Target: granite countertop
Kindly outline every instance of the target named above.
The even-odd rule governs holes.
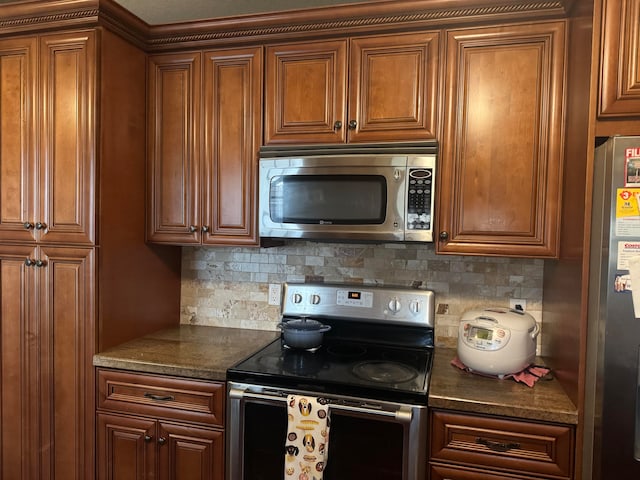
[[[231,328],[183,325],[175,328],[160,331],[120,345],[94,355],[93,366],[219,381],[224,381],[227,369],[266,345],[279,336],[279,332]],[[577,410],[556,379],[540,380],[532,387],[507,379],[501,380],[477,375],[460,370],[449,363],[457,355],[454,348],[436,348],[429,390],[429,407],[576,425],[578,420]]]
[[[227,368],[237,363],[273,340],[279,337],[280,332],[231,328],[184,325],[175,328],[164,330],[127,342],[94,355],[93,360],[94,366],[114,368],[142,372],[220,381],[225,381]]]
[[[431,376],[429,395],[429,407],[478,413],[569,424],[578,424],[577,410],[557,380],[550,375],[551,381],[544,378],[539,380],[531,387],[508,378],[503,380],[478,375],[464,371],[450,364],[451,360],[456,356],[456,349],[436,348]]]

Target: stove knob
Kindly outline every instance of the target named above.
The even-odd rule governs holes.
[[[389,301],[388,306],[389,310],[393,313],[397,313],[401,308],[401,304],[398,298],[394,297]]]
[[[321,298],[319,295],[315,294],[314,294],[311,296],[311,304],[316,305],[320,304]]]
[[[421,302],[417,300],[411,302],[409,308],[413,315],[417,314],[421,312]]]
[[[297,293],[294,293],[292,297],[292,300],[294,304],[298,304],[302,303],[303,298],[301,294]]]

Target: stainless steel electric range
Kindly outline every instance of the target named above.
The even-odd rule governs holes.
[[[312,351],[290,348],[281,337],[227,371],[227,480],[284,479],[285,439],[287,428],[287,399],[290,394],[317,396],[329,405],[331,424],[327,465],[322,475],[323,480],[358,478],[393,480],[424,480],[427,464],[427,399],[432,358],[435,300],[433,291],[420,289],[338,284],[284,284],[282,314],[283,322],[308,317],[332,328],[324,334],[321,347]]]

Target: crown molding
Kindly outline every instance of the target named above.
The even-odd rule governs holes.
[[[370,4],[358,4],[251,15],[165,25],[149,26],[148,50],[162,50],[187,46],[218,45],[232,43],[252,43],[270,41],[298,39],[303,34],[306,39],[331,35],[366,33],[370,31],[401,30],[413,28],[429,28],[484,22],[497,22],[526,19],[532,21],[542,18],[566,16],[572,0],[392,0]]]
[[[79,0],[63,0],[41,1],[30,0],[28,1],[0,4],[0,31],[3,36],[16,33],[45,29],[53,29],[82,26],[96,23],[99,11],[97,1]]]
[[[28,33],[75,28],[87,28],[99,26],[104,26],[108,27],[142,47],[146,47],[146,39],[149,34],[149,26],[144,22],[112,0],[25,0],[0,4],[0,37],[22,33]]]
[[[283,40],[320,38],[340,34],[357,34],[425,28],[439,28],[492,22],[521,21],[534,21],[540,19],[566,17],[577,0],[389,0],[367,4],[362,3],[238,16],[162,25],[149,25],[112,0],[24,0],[0,5],[0,37],[15,34],[69,28],[104,26],[116,32],[150,52],[212,46],[270,42]]]

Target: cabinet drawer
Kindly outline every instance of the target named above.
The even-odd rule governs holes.
[[[519,476],[515,477],[508,474],[496,474],[485,469],[483,470],[476,470],[457,467],[453,467],[441,465],[431,465],[430,470],[430,480],[534,480],[534,477],[524,476]]]
[[[432,462],[446,462],[468,467],[486,466],[497,472],[524,473],[535,476],[542,476],[552,478],[571,478],[573,467],[574,433],[572,426],[537,423],[438,411],[433,411],[431,418],[431,439],[430,458]]]
[[[222,426],[224,422],[224,407],[225,385],[222,383],[183,379],[153,375],[98,369],[98,408],[118,412],[126,412],[151,416],[155,418],[166,418]]]

